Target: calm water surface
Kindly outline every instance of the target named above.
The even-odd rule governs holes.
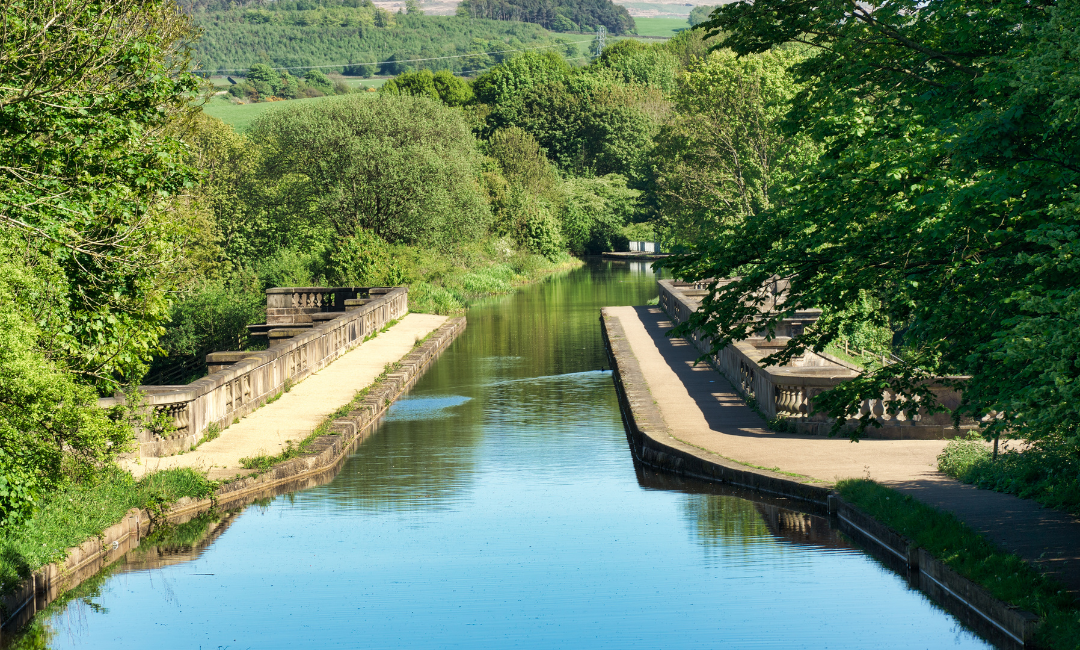
[[[656,295],[654,276],[640,268],[596,264],[469,310],[468,328],[329,484],[255,504],[221,522],[211,538],[161,562],[157,548],[136,550],[91,596],[73,601],[44,621],[55,648],[316,648],[963,648],[987,646],[897,576],[843,542],[821,521],[634,469],[598,330],[600,306],[642,304]]]

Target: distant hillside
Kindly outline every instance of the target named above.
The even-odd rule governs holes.
[[[610,0],[462,0],[457,9],[457,16],[535,23],[556,31],[589,31],[600,25],[606,26],[607,31],[615,35],[631,33],[635,31],[635,23],[625,7],[613,4]]]
[[[199,69],[214,72],[245,70],[255,63],[267,63],[274,67],[301,69],[308,66],[342,66],[323,70],[327,72],[340,71],[351,63],[357,71],[364,64],[387,60],[404,61],[423,58],[427,61],[400,64],[392,73],[411,68],[446,69],[457,72],[487,68],[513,53],[479,54],[548,46],[570,57],[578,56],[577,46],[568,43],[583,37],[555,37],[537,24],[491,20],[475,20],[451,16],[427,16],[417,13],[391,13],[361,0],[315,1],[305,0],[262,3],[211,0],[181,2],[203,34],[194,47]]]

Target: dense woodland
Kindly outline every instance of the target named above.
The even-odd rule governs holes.
[[[410,13],[391,13],[369,2],[343,3],[274,2],[222,7],[215,4],[188,6],[192,23],[202,34],[192,45],[192,55],[199,70],[214,73],[233,74],[262,63],[274,68],[290,68],[301,77],[312,65],[327,73],[337,72],[351,75],[396,74],[411,69],[451,70],[456,72],[483,70],[522,49],[549,46],[569,57],[577,57],[579,36],[554,37],[537,24],[444,16],[425,16],[414,7]],[[421,62],[377,64],[426,58]]]
[[[535,23],[553,31],[590,31],[602,25],[610,33],[616,35],[634,33],[636,29],[634,21],[625,8],[608,0],[462,0],[457,9],[457,15],[463,17]]]
[[[692,325],[714,334],[718,346],[768,328],[797,308],[821,308],[825,315],[777,357],[848,342],[900,358],[832,391],[815,403],[839,419],[858,418],[860,400],[890,392],[894,409],[936,408],[924,385],[932,377],[951,378],[965,392],[960,414],[984,421],[983,438],[1022,438],[1027,450],[992,455],[981,441],[951,445],[941,467],[962,478],[1080,512],[1080,267],[1080,134],[1077,130],[1079,18],[1077,3],[909,2],[878,10],[839,1],[813,9],[783,0],[724,5],[700,28],[658,44],[619,40],[586,65],[573,65],[557,47],[508,53],[474,65],[490,68],[471,81],[452,74],[465,58],[399,73],[380,93],[351,94],[320,74],[291,75],[279,68],[353,56],[353,61],[548,43],[539,25],[406,14],[383,15],[365,4],[190,4],[185,14],[165,0],[63,0],[71,10],[49,30],[32,29],[39,6],[18,4],[0,52],[0,267],[0,512],[9,531],[50,511],[58,495],[88,489],[112,475],[111,461],[130,441],[134,411],[97,409],[96,398],[162,373],[186,371],[209,350],[249,346],[244,325],[261,320],[262,290],[270,286],[405,283],[419,308],[447,312],[582,255],[622,247],[628,238],[658,239],[681,254],[668,267],[686,279],[740,277],[707,299]],[[214,68],[240,66],[253,93],[303,97],[307,89],[340,96],[286,103],[266,113],[243,135],[200,112],[194,62],[212,51]],[[59,551],[11,543],[5,551],[9,578]],[[779,277],[791,284],[779,306],[759,313],[758,288]],[[263,40],[258,62],[223,45],[239,33]],[[448,30],[440,51],[422,49],[435,28]],[[417,34],[416,46],[380,38],[371,34]],[[127,21],[100,21],[97,11],[115,12]],[[198,24],[205,40],[186,40]]]

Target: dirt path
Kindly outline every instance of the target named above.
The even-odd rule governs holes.
[[[693,366],[698,351],[684,340],[665,337],[672,324],[658,307],[606,307],[606,314],[617,317],[671,435],[680,441],[739,462],[814,478],[829,483],[845,478],[871,478],[953,514],[991,540],[1060,579],[1072,593],[1080,595],[1080,519],[1010,495],[973,488],[951,479],[936,470],[936,459],[946,441],[866,439],[854,444],[845,439],[780,434],[769,431],[760,417],[744,403],[724,377],[706,365]]]
[[[386,364],[398,361],[413,349],[415,342],[436,329],[448,319],[444,316],[410,313],[398,323],[371,340],[361,344],[322,370],[298,384],[276,401],[266,405],[224,430],[218,438],[200,445],[196,451],[174,456],[127,461],[125,467],[138,478],[149,471],[178,467],[190,467],[207,471],[210,478],[230,477],[243,472],[239,459],[254,456],[279,454],[289,441],[296,443],[304,439],[329,415],[352,400],[358,391],[371,384],[383,371]]]

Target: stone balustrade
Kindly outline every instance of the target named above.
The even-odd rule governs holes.
[[[408,293],[405,287],[388,288],[275,288],[267,291],[268,318],[283,326],[307,322],[309,326],[290,338],[272,340],[269,349],[260,351],[211,353],[207,359],[210,374],[188,385],[164,386],[140,386],[144,407],[155,415],[154,421],[170,424],[160,431],[144,430],[139,433],[139,455],[143,457],[170,455],[198,443],[212,426],[220,430],[264,404],[269,399],[328,365],[389,323],[402,317],[408,312]],[[125,400],[124,395],[99,401],[103,407]],[[336,317],[313,322],[311,314],[324,312]],[[346,307],[345,300],[365,303]],[[366,295],[368,300],[357,300]]]
[[[800,433],[826,434],[832,429],[832,420],[814,410],[814,397],[858,375],[862,369],[829,354],[807,351],[784,366],[764,366],[762,360],[786,345],[790,338],[819,317],[819,310],[801,310],[777,326],[775,338],[768,340],[762,335],[728,345],[718,352],[712,353],[710,343],[699,331],[689,338],[693,343],[731,383],[738,393],[749,400],[767,420],[784,419]],[[871,413],[882,427],[867,429],[867,437],[937,439],[956,435],[951,413],[928,414],[925,410],[910,417],[903,413],[889,414],[888,409],[895,396],[885,392],[882,399],[863,400],[859,414]],[[683,323],[698,309],[701,297],[708,288],[708,281],[693,284],[669,280],[659,280],[659,304],[676,325]],[[960,394],[950,387],[935,383],[929,387],[942,405],[953,410],[960,402]],[[975,422],[963,421],[962,429],[974,427]]]

